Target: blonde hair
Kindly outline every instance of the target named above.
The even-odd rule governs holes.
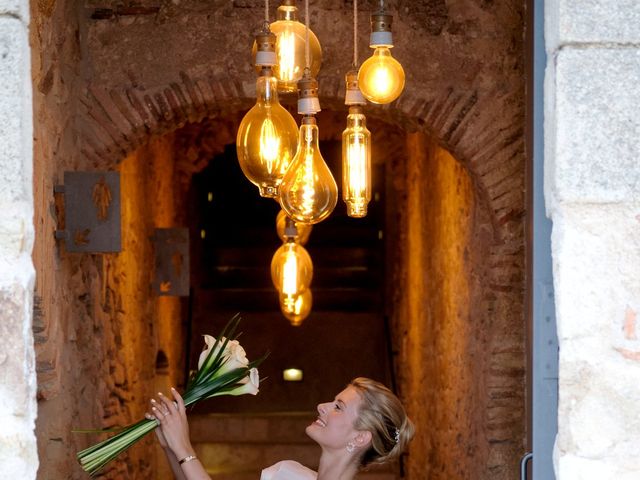
[[[415,429],[413,424],[406,414],[405,410],[397,396],[386,387],[380,383],[364,377],[360,377],[350,381],[350,386],[354,387],[360,395],[362,401],[359,409],[358,416],[354,423],[354,429],[362,431],[368,431],[372,434],[371,445],[361,458],[361,467],[371,464],[381,464],[395,460],[403,453],[414,434]]]

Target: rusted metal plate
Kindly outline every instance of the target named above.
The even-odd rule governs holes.
[[[67,252],[98,253],[112,253],[121,251],[121,219],[120,176],[119,172],[64,172],[64,187],[56,187],[56,192],[64,191],[65,230],[56,232],[56,238],[64,238]]]
[[[190,275],[189,266],[189,232],[187,228],[169,228],[167,229],[156,229],[153,238],[155,253],[155,272],[153,284],[154,291],[160,296],[188,296]]]

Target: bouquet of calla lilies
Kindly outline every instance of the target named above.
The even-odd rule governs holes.
[[[238,314],[230,320],[217,339],[209,335],[204,336],[206,347],[199,357],[198,370],[192,374],[183,397],[186,407],[199,401],[216,396],[229,395],[257,394],[259,390],[259,375],[256,367],[263,361],[266,355],[257,361],[249,362],[243,348],[237,340],[236,331],[240,318]],[[78,452],[77,457],[84,471],[94,476],[108,463],[158,426],[157,419],[144,419],[122,429],[118,434],[93,446]]]

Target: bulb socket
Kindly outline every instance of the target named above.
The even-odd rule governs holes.
[[[296,0],[282,0],[281,2],[281,6],[285,6],[294,7],[296,6]]]
[[[318,95],[318,83],[316,79],[305,73],[302,79],[298,81],[297,85],[298,89],[298,113],[304,115],[314,115],[321,110]]]
[[[345,101],[345,105],[366,105],[366,100],[363,95],[358,86],[357,72],[353,70],[347,73],[345,77],[346,86]]]
[[[393,17],[384,11],[382,12],[378,12],[371,15],[371,23],[370,48],[381,47],[393,48],[392,27],[392,21]]]
[[[277,65],[276,47],[276,35],[269,30],[267,25],[267,27],[256,34],[255,39],[257,47],[256,57],[255,66],[271,67]]]
[[[291,218],[287,216],[285,222],[285,226],[284,233],[285,237],[290,238],[294,238],[298,237],[298,231],[294,221]]]

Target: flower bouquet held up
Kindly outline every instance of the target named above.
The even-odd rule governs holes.
[[[206,349],[199,356],[198,370],[191,375],[186,390],[182,396],[186,407],[199,401],[216,396],[229,395],[257,394],[259,390],[259,377],[257,367],[267,355],[253,362],[248,361],[244,350],[237,340],[236,331],[240,318],[238,314],[230,320],[217,339],[205,334]],[[96,475],[104,466],[158,426],[157,419],[144,419],[122,429],[118,434],[93,446],[78,452],[77,457],[83,469],[92,476]]]

